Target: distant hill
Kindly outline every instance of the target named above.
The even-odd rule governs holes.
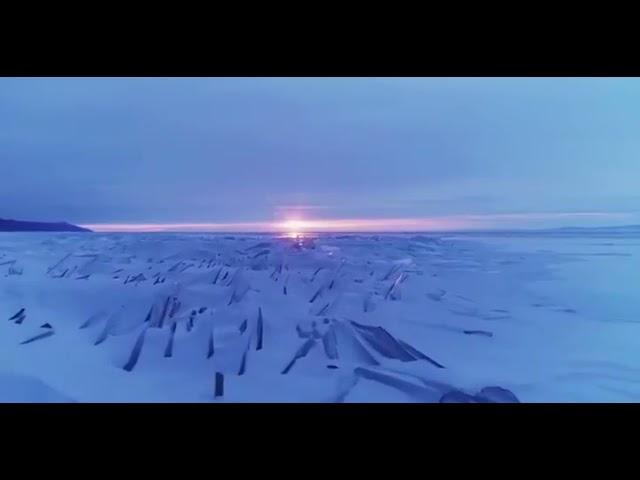
[[[91,230],[64,222],[48,223],[50,222],[41,222],[23,221],[0,218],[0,232],[70,232],[91,232]]]

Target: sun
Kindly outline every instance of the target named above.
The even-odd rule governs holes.
[[[291,238],[296,238],[302,235],[302,230],[303,232],[305,226],[303,221],[296,220],[289,220],[282,223],[282,228],[286,233],[287,236]]]
[[[296,220],[291,220],[284,222],[283,226],[285,230],[290,231],[298,231],[303,230],[304,226],[303,222]]]

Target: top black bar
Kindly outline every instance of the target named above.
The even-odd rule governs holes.
[[[167,31],[165,36],[141,35],[134,41],[115,29],[96,44],[83,35],[61,39],[56,35],[28,43],[16,37],[4,42],[3,56],[0,65],[0,75],[9,76],[319,76],[469,76],[500,77],[537,76],[640,76],[640,63],[631,47],[638,42],[615,36],[622,27],[609,35],[601,29],[592,31],[593,37],[573,35],[568,42],[554,37],[541,24],[528,33],[517,34],[515,27],[505,33],[494,33],[490,28],[472,30],[460,27],[433,34],[433,21],[418,29],[394,24],[372,34],[336,32],[327,26],[319,33],[292,33],[238,32],[218,35],[215,29],[206,30],[185,26]]]

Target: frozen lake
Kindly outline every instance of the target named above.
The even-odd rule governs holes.
[[[506,389],[523,402],[626,402],[640,400],[640,298],[638,294],[640,234],[574,232],[561,234],[473,234],[327,235],[299,239],[257,235],[161,234],[0,234],[0,401],[161,402],[439,402],[443,397],[481,401],[508,399]]]

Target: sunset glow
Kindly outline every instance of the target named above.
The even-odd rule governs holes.
[[[588,221],[601,221],[606,222],[623,221],[631,216],[626,213],[573,212],[558,212],[556,213],[519,213],[484,215],[466,215],[414,218],[344,219],[299,219],[280,222],[201,223],[175,223],[87,224],[82,226],[98,232],[230,232],[281,233],[293,238],[306,233],[339,232],[388,232],[469,230],[489,228],[511,228],[529,224],[535,221],[539,222],[559,220]]]

